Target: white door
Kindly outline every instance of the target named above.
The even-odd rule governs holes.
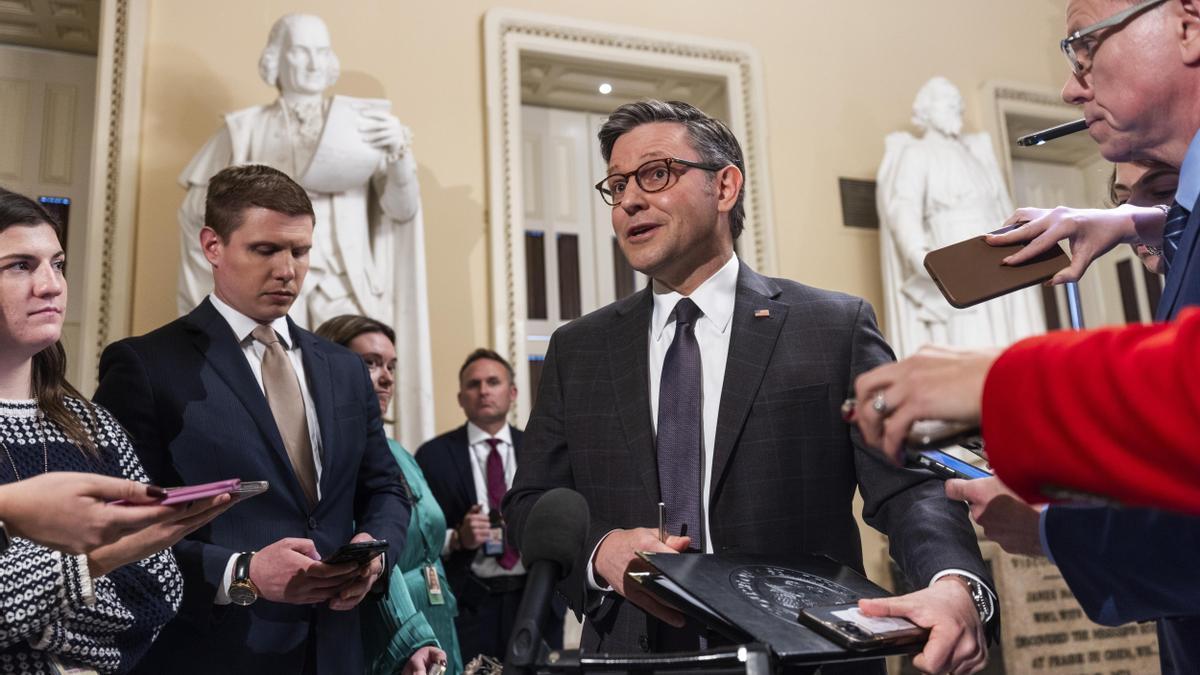
[[[54,215],[66,214],[67,273],[68,287],[75,291],[75,300],[68,303],[63,339],[70,365],[77,362],[82,311],[85,242],[88,219],[88,193],[95,95],[96,57],[32,48],[0,45],[0,186],[43,202]]]

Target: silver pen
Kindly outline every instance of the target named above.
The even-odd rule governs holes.
[[[662,502],[658,502],[658,530],[660,542],[665,543],[667,535],[665,529],[665,504]]]

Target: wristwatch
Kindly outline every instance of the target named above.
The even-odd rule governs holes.
[[[992,618],[994,611],[994,602],[990,591],[982,584],[975,580],[965,576],[956,574],[954,576],[963,581],[966,585],[980,617],[981,621],[985,623]]]
[[[228,594],[231,601],[239,606],[249,606],[259,598],[259,591],[250,578],[250,563],[254,552],[244,552],[239,554],[235,562],[232,581],[229,588]]]

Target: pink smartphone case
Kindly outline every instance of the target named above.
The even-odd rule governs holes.
[[[229,479],[221,481],[198,485],[174,487],[165,489],[167,496],[155,505],[169,505],[185,503],[235,491],[241,483],[240,479]],[[132,505],[126,500],[118,500],[111,503],[115,505]]]

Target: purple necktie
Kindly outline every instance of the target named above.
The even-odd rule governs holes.
[[[490,448],[487,460],[487,483],[489,510],[500,513],[502,501],[507,489],[503,460],[498,450],[501,440],[497,438],[485,439]],[[518,553],[509,543],[506,534],[504,551],[498,562],[503,569],[512,569],[519,559]]]
[[[661,499],[665,506],[665,524],[668,534],[680,534],[686,526],[686,534],[691,538],[690,548],[704,552],[704,536],[701,509],[702,402],[700,350],[695,335],[695,323],[703,313],[692,300],[683,297],[674,308],[675,335],[664,359],[660,382],[656,446]]]

